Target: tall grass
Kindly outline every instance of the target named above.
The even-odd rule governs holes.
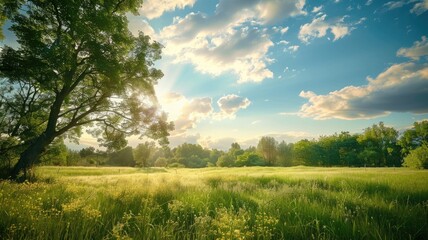
[[[0,183],[0,239],[344,239],[428,239],[428,171],[417,171],[406,169],[311,168],[307,167],[281,168],[240,168],[178,169],[92,168],[65,168],[43,167],[38,170],[39,182],[18,184],[5,181]]]

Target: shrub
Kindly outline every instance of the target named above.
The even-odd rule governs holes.
[[[410,151],[410,152],[404,159],[404,161],[403,166],[412,168],[421,169],[427,169],[428,167],[428,144],[423,144],[423,145],[415,149]]]
[[[167,162],[168,162],[166,158],[162,157],[160,157],[155,161],[154,165],[157,167],[165,167],[167,166]]]
[[[178,163],[172,163],[167,166],[169,168],[185,168],[186,166],[182,164]]]

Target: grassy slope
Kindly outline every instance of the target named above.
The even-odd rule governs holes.
[[[428,239],[428,171],[416,171],[407,169],[323,168],[297,167],[287,168],[261,168],[150,169],[146,170],[131,168],[70,168],[45,167],[38,169],[38,174],[46,179],[48,183],[18,184],[0,181],[0,239],[165,239],[344,239]]]

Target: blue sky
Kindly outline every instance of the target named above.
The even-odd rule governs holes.
[[[245,147],[256,145],[261,136],[273,136],[279,141],[293,142],[305,138],[315,138],[343,131],[357,133],[380,121],[399,130],[409,127],[413,122],[428,118],[428,0],[388,1],[365,0],[361,1],[330,0],[326,1],[283,0],[146,0],[141,9],[139,16],[128,15],[130,29],[135,35],[141,30],[164,45],[163,59],[156,64],[165,74],[156,88],[159,101],[171,120],[175,122],[176,129],[171,133],[170,141],[172,147],[184,142],[197,143],[210,148],[228,149],[231,143],[236,141]],[[92,144],[92,139],[83,139],[82,144]],[[135,145],[138,141],[132,138],[130,144]]]

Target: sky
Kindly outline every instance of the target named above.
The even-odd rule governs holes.
[[[344,0],[309,1],[301,0],[145,0],[138,16],[128,15],[129,27],[133,34],[143,31],[164,46],[161,60],[155,65],[165,74],[156,87],[159,103],[176,126],[169,139],[172,148],[185,142],[202,144],[206,148],[228,149],[232,142],[238,142],[242,147],[255,146],[262,136],[272,136],[278,141],[294,142],[305,138],[310,139],[345,131],[360,133],[366,128],[381,121],[401,131],[409,127],[414,123],[428,118],[428,0],[387,1],[367,0],[360,1]],[[83,136],[82,145],[96,145],[95,140]],[[131,137],[129,145],[136,145],[139,140]]]

